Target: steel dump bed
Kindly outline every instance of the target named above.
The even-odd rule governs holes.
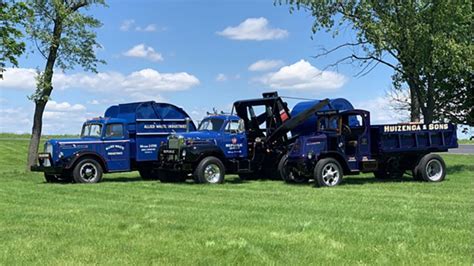
[[[449,149],[458,147],[456,131],[456,126],[452,124],[443,124],[439,123],[427,124],[420,124],[401,124],[379,125],[372,125],[370,129],[371,131],[371,149],[374,154],[380,154],[410,152],[444,152]]]

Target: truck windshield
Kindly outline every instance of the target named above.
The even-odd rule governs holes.
[[[82,137],[101,137],[102,124],[85,124],[82,129],[81,136]]]
[[[223,119],[215,118],[209,118],[211,119],[206,119],[202,121],[199,127],[199,131],[220,131],[224,122],[224,120]]]

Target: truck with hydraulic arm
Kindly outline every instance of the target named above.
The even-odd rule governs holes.
[[[288,148],[293,140],[287,133],[299,125],[316,112],[328,104],[328,100],[316,101],[302,111],[292,117],[288,109],[287,105],[277,93],[264,93],[262,98],[238,101],[234,103],[235,115],[223,114],[211,115],[203,119],[197,131],[193,132],[176,134],[169,136],[167,141],[161,145],[159,161],[160,165],[159,175],[166,177],[166,181],[174,180],[179,181],[184,177],[189,177],[200,183],[223,183],[225,174],[238,174],[241,179],[266,178],[280,178],[278,171],[278,164],[284,154],[288,153]]]

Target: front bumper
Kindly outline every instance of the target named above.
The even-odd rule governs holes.
[[[38,156],[38,164],[30,167],[30,170],[34,172],[43,172],[49,174],[59,174],[63,173],[64,169],[63,167],[55,166],[53,165],[53,161],[50,154],[48,153],[39,153]]]

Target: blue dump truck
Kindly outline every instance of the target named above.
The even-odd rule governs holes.
[[[286,104],[276,92],[264,93],[262,98],[238,101],[234,103],[233,108],[235,115],[229,114],[215,114],[204,118],[196,132],[173,134],[168,139],[161,147],[159,160],[160,166],[160,176],[167,181],[181,181],[189,177],[200,183],[223,183],[225,174],[238,174],[241,179],[269,178],[274,179],[280,179],[278,168],[279,162],[286,153],[294,139],[289,137],[289,132],[313,117],[318,110],[324,109],[331,104],[331,100],[311,101],[292,115]]]
[[[369,111],[352,109],[344,111],[330,110],[317,112],[314,131],[301,134],[294,142],[287,155],[283,156],[279,166],[280,173],[285,181],[299,183],[306,182],[310,179],[315,179],[316,186],[327,186],[331,187],[340,184],[344,175],[352,175],[364,172],[373,172],[376,178],[399,178],[406,172],[410,173],[415,179],[423,180],[429,182],[440,182],[445,178],[446,172],[445,164],[442,158],[433,152],[445,152],[449,149],[458,147],[455,125],[449,124],[411,124],[371,125]]]
[[[38,154],[38,164],[32,167],[32,171],[43,172],[47,182],[73,181],[79,183],[96,183],[102,180],[103,173],[123,172],[137,170],[143,179],[158,179],[158,174],[156,170],[158,152],[161,144],[171,134],[189,131],[195,131],[196,127],[188,115],[183,109],[167,103],[158,103],[150,101],[115,105],[108,108],[104,116],[86,121],[83,125],[80,138],[74,139],[51,139],[45,143],[44,152]]]

